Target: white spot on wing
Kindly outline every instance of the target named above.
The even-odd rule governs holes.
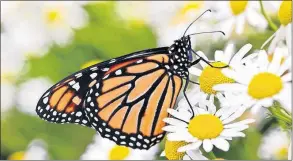
[[[83,114],[79,111],[79,112],[76,113],[76,116],[79,117]]]
[[[93,79],[97,76],[97,73],[93,73],[89,76]]]
[[[72,86],[77,92],[80,88],[79,83],[77,83]]]
[[[122,73],[122,71],[120,70],[118,70],[114,73],[117,75],[121,75]]]
[[[70,84],[71,86],[75,84],[76,82],[73,80],[69,82],[69,86]]]
[[[106,71],[105,72],[109,70],[109,68],[103,68],[102,71]]]
[[[48,100],[48,97],[47,97],[43,99],[43,103],[46,104],[47,104]]]
[[[82,73],[79,73],[75,75],[77,78],[81,77],[82,75]]]

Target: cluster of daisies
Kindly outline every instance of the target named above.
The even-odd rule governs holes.
[[[287,129],[281,129],[290,133],[292,127],[291,106],[292,97],[291,90],[292,85],[291,58],[291,35],[288,30],[291,26],[291,2],[283,2],[280,7],[279,16],[282,25],[276,32],[265,44],[271,40],[271,43],[268,50],[261,49],[250,52],[252,45],[248,44],[244,45],[238,52],[234,53],[235,48],[233,44],[228,44],[224,51],[216,51],[214,55],[214,60],[209,60],[202,51],[196,52],[211,63],[212,66],[219,67],[230,66],[226,68],[214,68],[204,62],[200,63],[201,69],[195,66],[190,68],[190,73],[197,77],[199,85],[194,85],[189,92],[187,96],[191,103],[191,108],[185,98],[180,101],[176,110],[172,109],[168,110],[170,116],[163,120],[168,124],[163,128],[167,133],[167,138],[162,155],[171,160],[176,159],[198,160],[211,159],[217,159],[212,151],[215,147],[223,151],[228,151],[230,146],[229,142],[234,138],[241,137],[245,137],[245,130],[249,128],[249,124],[255,122],[255,119],[242,117],[246,111],[256,114],[263,108],[268,108],[272,116],[287,122],[289,125]],[[285,142],[289,160],[291,156],[288,139]],[[269,159],[273,158],[268,152],[263,158]],[[260,153],[266,149],[261,147]],[[284,35],[285,31],[289,34]],[[269,145],[278,147],[278,145]],[[288,133],[285,137],[288,138]],[[282,141],[277,144],[282,144]]]
[[[291,56],[287,53],[288,50],[277,47],[271,56],[265,50],[261,50],[248,54],[253,45],[248,44],[244,46],[235,54],[232,52],[233,44],[229,44],[225,51],[215,51],[215,60],[209,60],[213,66],[220,67],[229,65],[229,68],[214,68],[203,62],[201,64],[202,70],[195,67],[190,68],[190,73],[198,77],[198,81],[199,85],[195,85],[190,91],[187,96],[191,103],[192,107],[189,106],[185,98],[180,101],[176,110],[169,108],[170,117],[163,120],[168,124],[163,128],[167,133],[167,139],[164,152],[161,154],[170,159],[193,159],[206,158],[201,154],[200,148],[207,153],[212,152],[214,147],[224,151],[229,151],[229,141],[238,137],[245,137],[243,130],[249,128],[249,124],[256,120],[250,118],[246,119],[240,118],[249,108],[253,113],[257,113],[261,108],[273,108],[274,101],[278,101],[282,107],[282,111],[289,116],[291,113]],[[201,51],[197,52],[203,57],[208,60]],[[216,107],[216,101],[218,101],[218,105]]]

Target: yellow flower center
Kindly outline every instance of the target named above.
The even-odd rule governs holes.
[[[116,145],[110,150],[109,155],[109,159],[112,160],[124,160],[128,157],[130,153],[130,149],[128,147]]]
[[[179,148],[183,146],[187,145],[187,143],[183,141],[172,141],[166,140],[165,146],[165,150],[166,158],[169,160],[182,160],[184,155],[186,154],[183,152],[177,152],[178,148]]]
[[[279,17],[279,19],[282,25],[286,26],[288,24],[292,22],[292,2],[291,0],[289,1],[283,1],[280,6],[278,15]]]
[[[288,153],[288,147],[283,147],[279,149],[278,150],[276,153],[276,158],[279,159],[287,159]]]
[[[25,158],[24,159],[25,152],[21,151],[17,152],[16,152],[10,155],[7,159],[10,160],[24,160]]]
[[[233,14],[236,15],[240,14],[244,12],[247,6],[248,2],[249,1],[230,1],[230,7]]]
[[[96,64],[102,61],[98,59],[94,59],[96,60],[92,60],[87,62],[81,66],[81,69],[84,69],[91,66]]]
[[[208,94],[216,94],[216,91],[212,89],[214,85],[226,83],[233,83],[234,81],[234,80],[227,77],[221,72],[221,68],[214,68],[210,66],[208,66],[203,69],[202,73],[199,78],[200,88],[202,91]],[[215,62],[211,64],[216,67],[223,67],[227,65],[227,64],[220,62]]]
[[[61,14],[59,12],[55,10],[50,10],[52,11],[47,12],[47,20],[49,23],[53,23],[57,21],[61,18]]]
[[[223,125],[220,119],[217,117],[213,115],[209,114],[204,114],[196,116],[189,122],[188,130],[193,136],[201,140],[208,139],[217,138],[215,137],[219,136],[223,129]]]
[[[264,73],[260,73],[254,76],[250,82],[248,88],[248,94],[252,97],[256,99],[261,99],[272,96],[280,92],[280,91],[283,87],[282,81],[280,77],[274,74],[266,72],[262,72]]]

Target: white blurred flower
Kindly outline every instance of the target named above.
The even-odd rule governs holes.
[[[202,61],[200,61],[200,66],[201,65],[202,69],[198,69],[198,68],[194,66],[189,68],[189,70],[190,74],[194,75],[199,78],[198,79],[199,86],[198,90],[195,94],[194,92],[194,97],[198,97],[198,99],[193,99],[193,101],[198,101],[207,99],[208,96],[210,98],[209,99],[213,104],[214,100],[214,96],[220,99],[224,97],[225,92],[219,92],[212,89],[215,85],[225,83],[232,83],[236,82],[234,80],[227,77],[221,72],[224,68],[216,68],[209,66],[206,62]],[[228,44],[224,51],[217,50],[215,53],[215,58],[214,60],[210,60],[206,57],[204,53],[200,51],[197,51],[197,54],[204,58],[206,60],[210,62],[214,66],[219,67],[223,67],[227,65],[231,67],[242,63],[240,58],[242,58],[252,47],[252,45],[248,44],[244,46],[235,54],[234,55],[235,48],[234,44],[230,43],[231,44]]]
[[[256,6],[258,6],[260,2],[254,1],[234,1],[230,0],[232,1],[223,1],[217,2],[221,7],[220,11],[217,17],[221,22],[218,23],[218,28],[226,33],[226,34],[225,38],[229,38],[234,30],[235,29],[235,33],[239,35],[243,33],[246,23],[250,25],[255,27],[256,29],[263,30],[267,27],[268,23],[264,17],[259,11]]]
[[[258,151],[258,155],[261,159],[272,160],[279,160],[281,159],[286,160],[288,157],[288,153],[290,141],[288,134],[286,132],[279,128],[273,128],[266,132],[261,141],[260,147],[259,147]]]
[[[259,51],[252,59],[256,62],[245,65],[240,64],[232,69],[223,69],[222,72],[228,77],[235,80],[235,83],[223,84],[214,85],[213,89],[217,91],[230,92],[240,92],[237,98],[233,100],[244,103],[248,107],[252,107],[252,109],[255,113],[260,107],[270,107],[273,103],[274,100],[279,101],[283,107],[290,111],[291,107],[291,102],[292,96],[290,88],[292,79],[291,76],[291,71],[287,70],[291,68],[291,59],[290,57],[282,63],[281,60],[284,54],[277,48],[274,53],[271,62],[270,61],[267,53],[263,50]],[[248,58],[246,62],[251,62]],[[242,57],[239,58],[242,59]]]
[[[49,38],[59,45],[65,45],[69,43],[72,39],[74,35],[74,33],[73,29],[79,29],[83,27],[87,24],[88,18],[88,16],[86,12],[82,7],[80,3],[78,3],[66,1],[61,2],[57,1],[45,1],[47,2],[42,2],[41,6],[40,4],[41,14],[40,21],[43,23],[45,32],[47,33],[48,37]]]
[[[279,28],[267,41],[269,41],[272,39],[271,43],[268,50],[269,53],[272,53],[278,45],[280,42],[281,44],[284,39],[286,42],[287,47],[288,45],[288,52],[291,53],[292,44],[292,34],[291,30],[292,26],[292,1],[283,1],[279,9],[278,16],[281,23],[281,25]]]
[[[41,78],[34,78],[27,81],[21,84],[20,83],[19,89],[17,95],[17,106],[20,111],[24,112],[29,114],[36,115],[35,109],[38,102],[38,101],[44,92],[45,93],[52,85],[51,81],[48,80],[48,79],[40,77]]]
[[[197,107],[193,105],[194,117],[192,117],[192,112],[186,107],[178,107],[179,110],[167,109],[171,117],[163,119],[168,125],[162,128],[164,131],[169,132],[167,135],[167,139],[170,141],[182,141],[187,142],[187,144],[178,148],[177,152],[183,152],[193,150],[197,150],[202,144],[204,151],[208,152],[212,151],[214,145],[215,147],[224,151],[228,151],[230,146],[229,142],[226,140],[232,140],[233,137],[245,137],[245,135],[242,131],[248,128],[248,124],[255,121],[251,119],[242,120],[237,122],[233,122],[242,115],[243,111],[239,110],[233,113],[227,114],[225,110],[216,110],[216,105],[208,103],[203,103],[206,105],[203,107]]]
[[[82,155],[80,159],[83,160],[150,160],[155,159],[155,155],[159,149],[158,145],[153,147],[148,150],[145,150],[133,149],[123,146],[118,145],[111,141],[103,138],[97,134],[94,137],[94,139],[93,143],[88,146],[86,150]]]
[[[30,2],[8,3],[11,7],[5,7],[4,12],[3,10],[5,16],[2,22],[3,24],[4,32],[6,32],[16,44],[19,49],[25,54],[36,55],[40,56],[45,54],[52,43],[56,43],[59,45],[65,45],[69,43],[73,38],[75,29],[79,29],[85,26],[88,20],[88,16],[86,12],[83,8],[81,3],[71,2],[65,1],[61,2],[49,1],[34,1]]]
[[[203,1],[154,1],[146,2],[122,1],[117,3],[117,12],[120,17],[126,20],[149,24],[154,30],[158,37],[158,46],[164,46],[172,44],[174,40],[178,39],[183,36],[183,34],[188,25],[207,9],[211,9],[213,6],[213,2]],[[213,17],[211,13],[206,13],[201,19],[196,22],[196,25],[191,26],[187,33],[191,33],[205,31],[209,31],[211,28],[210,22],[212,21]],[[192,40],[193,44],[195,42],[195,38],[193,36]],[[207,38],[206,34],[205,36],[201,38]]]
[[[24,66],[25,62],[25,58],[23,54],[17,49],[16,44],[13,43],[13,39],[12,41],[9,36],[5,33],[1,33],[1,76],[4,77],[2,76],[6,74],[9,75],[15,75],[19,74],[22,70]]]
[[[191,1],[163,2],[157,2],[153,1],[151,4],[152,8],[151,17],[153,17],[151,24],[154,28],[158,36],[158,46],[164,46],[172,44],[174,40],[178,39],[183,36],[183,34],[187,28],[189,24],[201,15],[205,10],[214,8],[213,2],[205,1]],[[213,29],[213,25],[212,21],[214,20],[213,13],[207,12],[190,27],[185,35],[197,32],[211,31]],[[210,42],[213,34],[204,34],[202,35],[193,36],[191,40],[193,44],[196,42],[203,42],[201,41]]]
[[[7,111],[15,105],[15,101],[16,101],[15,99],[16,89],[14,85],[8,82],[3,82],[2,80],[1,85],[1,113],[5,112]]]
[[[39,139],[36,139],[32,141],[31,142],[28,146],[27,150],[26,151],[22,151],[16,152],[12,154],[8,157],[8,160],[47,160],[49,159],[47,150],[47,146],[45,142],[44,141]]]

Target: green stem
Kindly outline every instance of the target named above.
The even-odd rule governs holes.
[[[207,154],[209,159],[213,160],[217,158],[216,157],[215,155],[212,151],[208,153]]]
[[[263,14],[269,25],[272,30],[277,31],[278,27],[277,27],[266,13],[263,6],[262,0],[258,1],[260,2],[260,7],[262,15]]]

